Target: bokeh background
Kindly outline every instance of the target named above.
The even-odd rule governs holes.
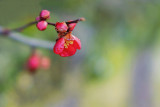
[[[48,56],[51,60],[51,68],[48,70],[39,70],[35,75],[31,75],[25,68],[24,66],[31,53],[31,47],[5,37],[0,37],[0,107],[160,107],[160,45],[160,0],[0,0],[0,26],[12,29],[12,28],[16,28],[34,20],[42,9],[47,9],[52,12],[50,22],[63,21],[85,17],[87,21],[78,23],[73,33],[76,36],[81,39],[82,45],[82,49],[75,54],[74,56],[66,58],[61,57],[55,54],[50,50],[39,48],[36,49],[45,56]],[[31,26],[21,33],[27,36],[41,39],[55,41],[57,37],[54,27],[48,26],[47,30],[42,32],[37,30],[36,26]]]

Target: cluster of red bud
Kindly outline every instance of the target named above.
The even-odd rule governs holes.
[[[80,18],[80,19],[73,21],[74,20],[70,20],[66,22],[57,22],[54,24],[53,22],[52,25],[56,26],[55,27],[56,32],[57,30],[58,36],[58,37],[55,44],[53,48],[53,52],[56,54],[58,54],[63,57],[66,57],[71,56],[75,54],[77,49],[81,50],[81,43],[80,39],[79,39],[75,36],[72,34],[72,32],[74,29],[78,21],[82,21],[86,20],[84,18]],[[39,13],[41,14],[36,18],[36,21],[38,21],[37,25],[36,25],[39,30],[42,31],[46,29],[48,25],[49,24],[52,24],[45,21],[50,18],[50,12],[47,10],[43,10]]]
[[[29,72],[31,73],[35,73],[38,69],[42,69],[46,70],[50,68],[50,63],[51,63],[50,59],[46,56],[41,56],[38,52],[34,51],[33,51],[29,57],[26,65]]]
[[[43,10],[39,13],[41,14],[37,17],[36,16],[36,21],[38,21],[37,26],[37,28],[41,31],[45,30],[47,28],[48,24],[46,20],[50,18],[50,12],[47,10]]]

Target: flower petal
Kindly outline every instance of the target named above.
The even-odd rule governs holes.
[[[77,23],[71,23],[69,24],[68,25],[68,31],[71,31],[69,32],[73,31]],[[67,21],[70,22],[74,20],[72,20]]]
[[[74,40],[73,46],[77,49],[81,49],[81,43],[80,39],[73,35],[71,36],[75,39]]]
[[[58,39],[54,46],[53,50],[55,54],[59,54],[64,50],[64,46],[65,40],[64,38],[59,38],[61,39]]]
[[[64,48],[63,52],[59,54],[60,56],[65,57],[71,56],[75,54],[76,52],[76,48],[73,47],[73,45],[69,45],[68,48]]]
[[[76,52],[76,48],[72,45],[70,44],[68,47],[68,52],[70,56],[74,55]]]
[[[69,55],[67,51],[64,51],[58,55],[62,56],[60,57],[68,57]]]

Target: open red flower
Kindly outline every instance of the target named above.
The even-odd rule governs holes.
[[[71,34],[72,33],[69,33],[63,37],[60,37],[57,41],[53,49],[53,50],[55,54],[59,54],[60,56],[65,57],[71,56],[75,54],[77,49],[79,49],[80,51],[81,47],[81,43],[80,39],[79,39]]]

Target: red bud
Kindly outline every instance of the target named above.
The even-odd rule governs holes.
[[[41,31],[45,30],[47,27],[48,23],[45,21],[41,21],[37,23],[37,28]]]

